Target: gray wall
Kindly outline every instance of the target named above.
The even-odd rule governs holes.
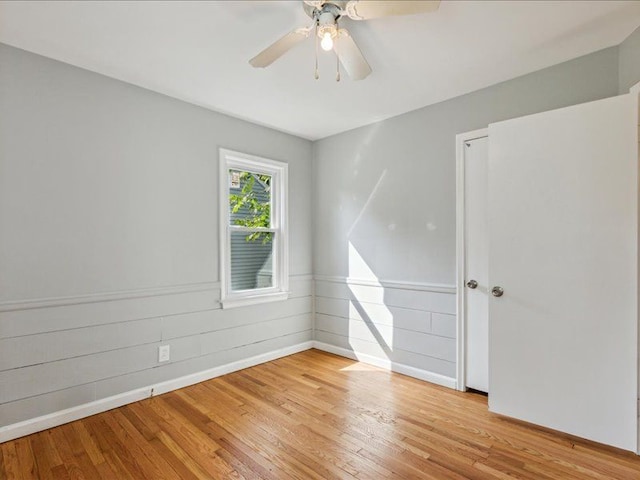
[[[314,272],[326,281],[345,285],[341,288],[327,288],[318,281],[316,305],[316,338],[324,342],[420,368],[432,363],[432,372],[450,376],[454,374],[455,351],[454,346],[455,304],[452,300],[455,280],[455,134],[489,126],[492,122],[611,96],[618,94],[618,48],[614,47],[378,123],[320,140],[314,144],[314,213],[315,223]],[[344,277],[360,279],[381,284],[375,300],[363,300],[360,286]],[[405,316],[421,311],[421,324],[406,323]],[[449,286],[449,293],[442,293],[442,285]],[[419,335],[424,339],[418,344],[414,341]],[[438,298],[427,301],[429,294]]]
[[[623,42],[619,46],[619,94],[628,93],[630,87],[640,82],[640,28],[638,28]]]
[[[638,76],[625,71],[637,51],[632,37],[625,46],[612,48],[473,93],[314,143],[235,119],[11,47],[0,45],[0,326],[0,426],[299,343],[312,338],[312,270],[316,275],[316,340],[450,377],[455,369],[455,134],[487,126],[490,122],[615,95],[625,79]],[[231,310],[219,309],[217,189],[217,148],[225,147],[290,163],[292,298],[286,302]],[[172,345],[171,363],[157,364],[157,345]]]
[[[0,338],[0,426],[309,340],[312,336],[311,265],[311,142],[217,113],[5,45],[0,45]],[[292,300],[259,308],[220,310],[218,275],[218,147],[224,147],[289,163],[290,195]],[[168,364],[157,364],[157,345],[171,343],[173,360]]]

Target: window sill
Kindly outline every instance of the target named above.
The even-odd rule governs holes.
[[[234,308],[277,301],[282,301],[287,300],[289,296],[289,292],[277,292],[275,293],[261,294],[244,297],[228,297],[222,300],[221,303],[223,309]]]

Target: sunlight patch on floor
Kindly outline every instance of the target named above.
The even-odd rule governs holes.
[[[357,363],[350,365],[340,369],[340,371],[362,371],[376,372],[380,372],[384,371],[377,367],[363,363]]]

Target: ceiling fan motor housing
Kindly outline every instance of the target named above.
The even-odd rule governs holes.
[[[313,12],[313,19],[317,22],[318,30],[318,37],[325,38],[327,35],[334,39],[338,34],[338,25],[337,21],[340,17],[342,13],[342,9],[332,3],[325,3],[320,9],[316,8]]]
[[[328,23],[334,23],[339,17],[343,15],[344,11],[340,6],[333,3],[325,3],[319,8],[305,9],[306,12],[310,17],[319,22],[320,25]]]
[[[314,9],[314,18],[317,22],[318,28],[317,33],[318,37],[322,38],[329,34],[331,38],[335,38],[337,35],[337,21],[343,12],[340,7],[331,3],[324,3],[321,9]]]

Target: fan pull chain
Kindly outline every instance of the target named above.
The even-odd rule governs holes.
[[[336,40],[334,44],[334,49],[336,56],[336,82],[340,82],[341,78],[340,73],[340,64],[338,52],[339,42],[340,32],[336,21]]]
[[[334,50],[336,57],[336,82],[340,82],[340,64],[338,51],[339,45],[340,31],[339,27],[338,18],[336,18],[335,23],[336,28],[336,32],[334,44]]]
[[[319,40],[318,33],[318,21],[316,21],[315,30],[315,69],[314,76],[317,81],[319,78],[318,57],[318,44]]]

